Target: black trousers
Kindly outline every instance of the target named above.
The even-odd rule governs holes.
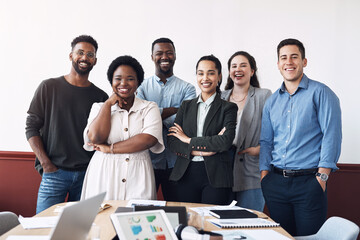
[[[161,184],[162,193],[165,201],[175,201],[174,192],[174,184],[169,179],[170,173],[171,175],[172,168],[169,168],[165,169],[154,169],[155,180],[156,184],[156,191],[158,191]]]
[[[318,231],[326,219],[327,211],[327,194],[322,189],[314,174],[294,177],[284,177],[283,175],[272,172],[268,172],[270,173],[264,177],[261,183],[262,189],[266,204],[270,213],[270,217],[277,222],[288,232],[293,236],[302,236],[314,234]]]
[[[231,188],[216,188],[211,186],[209,182],[205,167],[205,163],[202,161],[200,162],[191,162],[188,167],[183,177],[179,181],[175,182],[174,181],[176,201],[185,202],[203,203],[208,204],[224,205],[229,203],[229,197],[231,193]]]

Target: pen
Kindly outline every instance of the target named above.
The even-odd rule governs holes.
[[[232,239],[235,240],[247,239],[247,237],[239,235],[240,236],[236,236]]]

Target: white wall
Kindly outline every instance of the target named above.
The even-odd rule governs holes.
[[[360,163],[359,139],[360,133],[359,93],[358,58],[360,54],[360,0],[308,0],[296,1],[274,0],[254,0],[250,1],[240,0],[185,0],[181,1],[169,0],[160,1],[140,0],[127,1],[117,0],[108,1],[84,0],[79,1],[57,0],[0,0],[0,44],[1,48],[0,69],[1,86],[0,91],[0,150],[19,151],[30,151],[24,132],[26,113],[35,90],[42,80],[66,74],[70,71],[70,62],[68,56],[72,39],[81,34],[90,34],[99,42],[98,63],[91,73],[90,80],[110,94],[111,89],[106,79],[107,67],[114,58],[120,55],[129,54],[138,59],[143,66],[148,77],[154,73],[154,67],[150,58],[152,41],[163,36],[171,38],[174,42],[177,50],[176,75],[195,84],[195,63],[203,55],[212,53],[221,59],[225,76],[227,75],[226,62],[230,55],[237,50],[246,50],[257,59],[261,86],[275,91],[283,81],[276,67],[276,46],[282,40],[289,37],[298,38],[304,43],[308,60],[308,65],[304,72],[311,78],[323,82],[332,88],[341,100],[343,124],[343,145],[340,163]]]

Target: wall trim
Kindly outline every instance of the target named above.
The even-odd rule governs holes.
[[[33,152],[29,152],[11,151],[0,151],[0,160],[8,160],[29,161],[34,161],[35,159],[35,155]]]
[[[20,160],[24,161],[25,160],[29,160],[34,161],[35,157],[35,155],[33,152],[15,151],[0,151],[0,160],[5,160],[3,159],[10,160]],[[335,172],[360,172],[360,164],[354,164],[342,163],[338,163],[337,165],[339,169]]]

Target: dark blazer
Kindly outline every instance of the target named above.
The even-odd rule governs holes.
[[[235,135],[237,112],[237,105],[221,99],[220,94],[217,93],[212,103],[205,120],[203,132],[203,137],[197,137],[197,113],[198,107],[197,98],[183,102],[178,111],[175,122],[181,126],[185,134],[191,138],[190,144],[181,142],[178,138],[171,136],[168,137],[168,147],[178,155],[175,165],[170,176],[170,180],[177,181],[181,179],[191,161],[191,151],[198,150],[209,152],[217,152],[214,156],[204,157],[206,170],[209,180],[211,186],[216,187],[232,187],[233,183],[233,160],[231,156],[227,151],[231,146]],[[226,130],[222,136],[217,134],[226,126]]]

